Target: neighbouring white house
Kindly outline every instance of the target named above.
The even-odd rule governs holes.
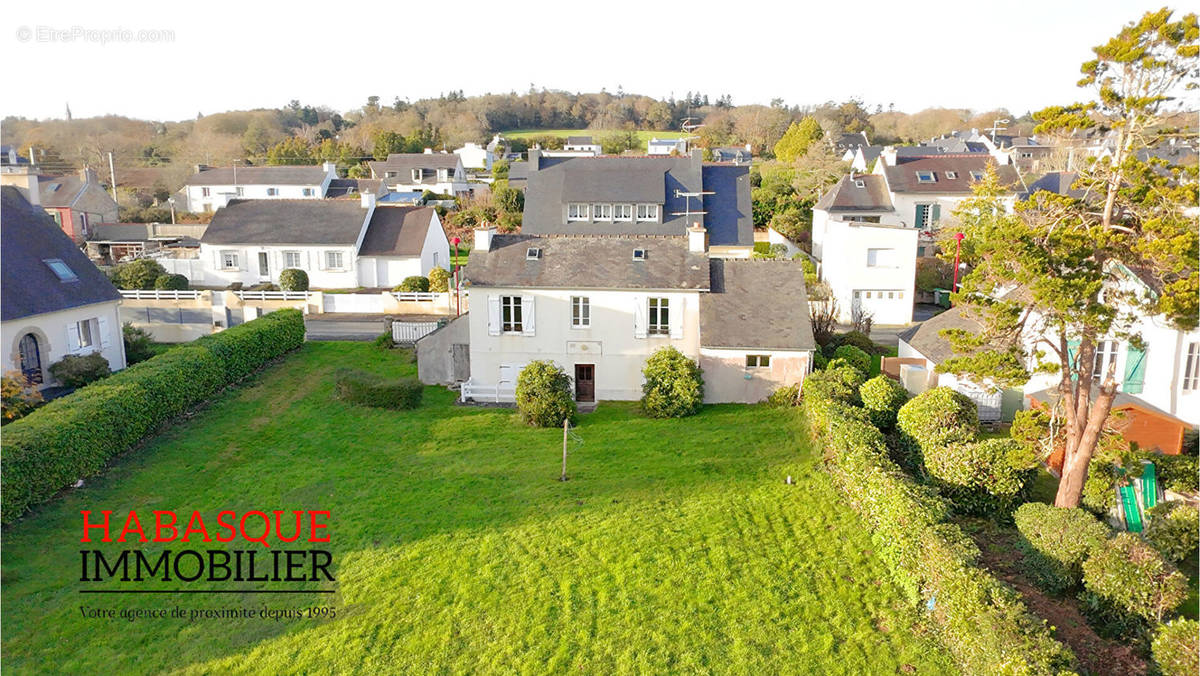
[[[696,226],[683,236],[554,236],[496,235],[492,228],[477,230],[466,272],[476,309],[468,314],[470,343],[470,379],[462,386],[464,400],[513,402],[520,369],[533,360],[552,360],[570,375],[577,401],[640,399],[645,361],[655,351],[669,344],[704,368],[706,402],[758,402],[780,386],[800,383],[809,371],[815,346],[807,313],[802,266],[788,261],[728,260],[707,256],[705,228]],[[787,304],[777,303],[778,296],[787,296]]]
[[[748,143],[743,146],[721,147],[715,147],[710,150],[712,162],[730,162],[736,164],[750,164],[753,158],[751,144]]]
[[[455,153],[435,152],[427,149],[424,153],[393,153],[384,161],[368,162],[373,178],[382,180],[388,190],[394,192],[423,192],[427,190],[437,194],[455,196],[470,194],[471,189],[467,179],[462,158]]]
[[[602,148],[600,144],[594,143],[591,136],[568,136],[562,149],[545,149],[535,146],[543,157],[594,157],[602,154]]]
[[[190,279],[194,285],[223,286],[238,283],[248,286],[263,283],[278,283],[281,270],[291,268],[305,270],[313,289],[343,289],[361,287],[392,288],[407,276],[426,276],[433,267],[450,268],[449,244],[433,207],[378,206],[374,194],[363,193],[358,200],[235,200],[214,215],[200,242],[199,258],[203,271],[203,279]]]
[[[904,325],[911,322],[914,297],[915,273],[919,231],[904,224],[895,212],[883,176],[867,174],[852,174],[843,178],[817,202],[813,209],[812,254],[818,262],[818,273],[837,301],[840,322],[851,322],[856,312],[867,312],[878,325]]]
[[[321,199],[325,197],[331,182],[337,179],[336,163],[326,161],[323,165],[307,166],[251,166],[211,167],[197,165],[195,173],[185,181],[183,190],[186,200],[185,209],[194,212],[213,212],[225,206],[233,199]]]
[[[652,138],[647,142],[647,154],[651,156],[659,156],[684,155],[688,154],[688,141],[684,138],[672,138],[668,139]]]
[[[58,384],[48,369],[67,355],[102,354],[113,371],[125,368],[126,360],[118,308],[121,295],[107,278],[43,210],[30,204],[14,186],[3,186],[0,219],[0,274],[3,286],[0,323],[0,344],[3,348],[3,371],[18,370],[40,389]]]
[[[454,154],[459,156],[465,169],[477,169],[490,171],[496,159],[492,149],[494,141],[485,147],[472,142],[468,142],[462,147],[454,150]]]
[[[1142,338],[1142,345],[1110,336],[1098,341],[1093,367],[1101,374],[1113,364],[1119,393],[1113,409],[1127,411],[1128,423],[1121,432],[1144,448],[1177,453],[1181,447],[1183,430],[1200,425],[1200,330],[1183,331],[1170,325],[1165,317],[1141,315],[1129,330]],[[907,387],[914,393],[933,386],[948,386],[966,394],[981,404],[981,416],[1011,420],[1013,412],[1029,405],[1045,405],[1057,399],[1058,373],[1035,373],[1025,385],[997,393],[985,383],[974,383],[951,374],[936,374],[936,366],[954,355],[949,343],[939,333],[945,329],[960,329],[977,333],[983,327],[961,307],[955,307],[901,334],[898,352],[901,362],[909,361]],[[1149,293],[1149,287],[1125,267],[1114,264],[1111,285],[1118,290]],[[1046,353],[1048,361],[1055,362],[1054,354],[1043,345],[1037,346],[1038,337],[1031,328],[1024,337],[1027,350],[1038,349]],[[1073,355],[1080,341],[1070,338],[1067,343],[1069,353]],[[1029,321],[1028,326],[1037,327],[1038,321]],[[1032,371],[1033,361],[1026,366]]]

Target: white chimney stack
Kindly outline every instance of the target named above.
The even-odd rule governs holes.
[[[322,164],[323,169],[327,175],[331,175],[332,178],[337,178],[337,168],[336,163],[331,161],[327,161]]]
[[[373,210],[376,205],[376,194],[368,192],[364,192],[360,194],[361,205],[363,209]]]
[[[486,222],[483,226],[474,230],[474,237],[473,250],[482,251],[490,251],[492,240],[496,232],[496,227]]]
[[[688,248],[690,253],[703,253],[707,251],[708,245],[708,234],[706,229],[696,221],[692,226],[688,228]]]

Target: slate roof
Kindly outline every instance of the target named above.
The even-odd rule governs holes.
[[[340,178],[331,180],[325,195],[326,198],[337,198],[360,194],[378,194],[382,184],[382,179],[364,179]]]
[[[77,176],[68,175],[64,176],[38,176],[40,201],[43,207],[70,207],[85,187],[84,181]]]
[[[236,168],[236,185],[321,185],[326,175],[325,169],[320,165],[310,166],[240,166]],[[235,167],[215,167],[204,169],[192,175],[183,183],[187,186],[235,185]]]
[[[702,347],[795,350],[813,350],[816,346],[808,313],[803,268],[799,263],[788,261],[758,260],[728,260],[714,259],[709,261],[712,292],[700,295],[700,338]],[[790,299],[787,303],[779,303],[780,298]]]
[[[252,200],[233,200],[215,213],[201,240],[203,244],[231,245],[236,244],[287,244],[352,246],[356,243],[366,215],[358,200],[268,199]]]
[[[168,188],[171,184],[171,170],[166,167],[140,167],[136,168],[118,168],[116,176],[117,180],[117,186],[123,188],[153,188],[157,186]]]
[[[541,157],[536,171],[531,171],[532,162],[526,164],[526,192],[522,233],[534,235],[684,235],[691,221],[710,228],[710,245],[721,246],[731,245],[752,246],[753,230],[748,168],[722,165],[703,165],[698,154],[679,157]],[[652,203],[661,204],[661,222],[565,222],[565,207],[570,202]],[[700,192],[710,190],[716,195],[688,198],[677,196],[676,192]]]
[[[892,193],[970,193],[973,181],[970,172],[985,172],[988,164],[996,164],[989,154],[946,154],[927,157],[897,158],[897,164],[883,167],[888,185]],[[1001,165],[996,167],[1001,184],[1014,191],[1024,191],[1024,185],[1013,165]],[[917,171],[933,171],[937,180],[931,183],[918,183]],[[947,178],[946,171],[956,171],[956,178]]]
[[[864,132],[859,132],[855,133],[842,133],[834,143],[835,147],[841,150],[869,145],[869,140]]]
[[[709,263],[706,255],[688,252],[687,237],[599,237],[494,235],[490,251],[471,250],[465,271],[467,279],[473,286],[582,289],[705,290],[709,288]],[[527,250],[532,247],[541,248],[541,257],[535,260],[527,260]],[[645,260],[633,260],[634,248],[647,251]]]
[[[752,160],[752,152],[743,147],[734,146],[730,147],[716,147],[711,149],[713,161],[719,162],[746,161]]]
[[[873,145],[861,146],[857,149],[863,156],[865,164],[867,169],[870,169],[872,164],[880,155],[885,146]]]
[[[1080,199],[1085,198],[1086,190],[1070,188],[1079,175],[1075,172],[1049,172],[1028,186],[1028,190],[1024,197],[1028,197],[1039,191],[1046,191],[1061,195],[1067,195],[1073,198]]]
[[[0,297],[0,320],[7,321],[96,303],[120,300],[120,294],[108,279],[80,250],[43,209],[30,205],[15,187],[5,186],[0,189],[0,281],[4,289]],[[62,260],[78,277],[78,281],[62,282],[43,261],[56,258]]]
[[[977,333],[983,330],[982,325],[976,320],[966,317],[962,305],[945,311],[900,333],[899,338],[907,343],[936,365],[956,355],[948,341],[940,336],[939,332],[944,329],[962,329]]]
[[[845,176],[819,199],[813,208],[831,212],[891,211],[893,207],[887,185],[882,176],[875,174],[856,174]],[[860,188],[855,184],[860,180],[865,186]]]
[[[362,244],[359,250],[360,256],[420,256],[424,242],[435,212],[432,207],[379,206],[374,211]]]
[[[416,169],[447,169],[452,171],[456,169],[460,162],[460,158],[458,154],[434,152],[436,153],[393,153],[383,162],[376,161],[368,163],[375,178],[383,178],[388,171],[400,172],[398,178],[406,180],[411,178],[411,170]]]
[[[568,136],[565,143],[567,145],[594,145],[592,136]]]

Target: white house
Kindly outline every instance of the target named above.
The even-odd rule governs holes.
[[[496,158],[491,149],[492,145],[490,142],[487,147],[472,142],[468,142],[462,147],[454,150],[454,154],[459,156],[465,169],[477,169],[490,171]]]
[[[57,384],[48,368],[68,355],[84,355],[97,352],[107,360],[112,371],[123,369],[126,363],[118,306],[121,296],[104,274],[92,263],[44,211],[29,204],[14,186],[3,186],[0,221],[0,266],[3,288],[0,323],[0,344],[3,350],[3,371],[18,370],[40,389]]]
[[[437,194],[456,196],[470,193],[471,189],[468,183],[462,159],[459,155],[453,153],[435,152],[427,150],[423,153],[393,153],[384,161],[368,162],[373,178],[382,179],[388,190],[395,192],[423,192],[427,190]]]
[[[686,155],[688,152],[688,143],[687,139],[681,138],[661,139],[657,138],[651,138],[647,143],[647,154],[651,156],[669,156],[673,154],[680,155]]]
[[[668,344],[699,363],[704,370],[706,402],[756,402],[780,386],[800,383],[808,372],[815,347],[806,309],[802,267],[789,261],[723,260],[706,256],[704,228],[696,227],[683,236],[562,236],[494,235],[494,229],[477,230],[467,272],[477,310],[469,313],[470,379],[463,385],[463,399],[513,401],[520,370],[532,360],[552,360],[571,376],[577,401],[640,399],[645,359]],[[776,294],[787,294],[789,311],[776,303]]]
[[[210,212],[218,210],[234,199],[321,199],[325,197],[331,182],[337,179],[336,163],[326,162],[319,166],[238,166],[215,168],[198,165],[195,173],[185,181],[183,190],[186,197],[185,209],[195,212]]]
[[[237,282],[247,286],[263,283],[278,283],[281,270],[291,268],[305,270],[312,288],[341,289],[361,287],[392,288],[409,275],[426,275],[434,267],[449,268],[449,244],[435,211],[429,207],[377,206],[374,194],[367,193],[358,200],[236,200],[216,213],[201,239],[199,255],[204,279],[191,279],[193,285],[226,286]]]

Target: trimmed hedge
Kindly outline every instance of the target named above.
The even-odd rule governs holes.
[[[1187,596],[1187,579],[1147,543],[1133,533],[1121,533],[1098,548],[1083,562],[1085,592],[1081,596],[1084,609],[1106,634],[1144,640],[1152,623],[1159,622],[1168,617]]]
[[[1023,446],[1012,439],[986,439],[972,442],[924,446],[923,451],[925,469],[932,484],[963,514],[981,516],[995,515],[1005,517],[1015,508],[1026,501],[1035,476],[1035,469],[1024,461]]]
[[[98,351],[83,355],[68,354],[61,360],[49,366],[49,370],[53,377],[65,386],[79,388],[107,377],[111,374],[110,365],[106,358]]]
[[[930,488],[917,483],[888,458],[884,435],[870,423],[864,410],[828,393],[835,389],[823,384],[811,388],[805,383],[803,406],[815,439],[824,444],[827,466],[836,484],[869,526],[877,551],[899,584],[914,601],[924,601],[946,647],[964,673],[1052,675],[1071,668],[1075,660],[1070,650],[1053,639],[1045,623],[1028,612],[1017,593],[977,566],[978,549],[958,527],[945,521],[949,506]]]
[[[957,443],[969,443],[975,440],[978,434],[978,422],[976,406],[968,397],[947,387],[938,387],[920,394],[899,409],[896,423],[899,460],[906,469],[917,474],[925,472],[924,449]]]
[[[894,427],[898,411],[908,401],[908,394],[904,387],[898,382],[885,375],[880,375],[866,381],[859,389],[860,398],[873,424],[881,430],[888,431]]]
[[[1200,632],[1200,623],[1194,620],[1180,618],[1160,626],[1152,643],[1153,658],[1164,676],[1194,676],[1200,672],[1200,642],[1197,637]]]
[[[648,357],[643,368],[644,381],[641,402],[642,411],[650,418],[681,418],[698,413],[703,403],[704,383],[701,369],[696,362],[680,352],[671,345],[657,350]]]
[[[1194,505],[1176,501],[1160,503],[1149,511],[1151,518],[1145,532],[1146,539],[1167,559],[1177,563],[1184,560],[1200,546],[1200,510]]]
[[[0,457],[0,498],[3,502],[2,522],[11,523],[32,506],[44,501],[79,478],[98,474],[110,459],[156,431],[165,422],[212,396],[223,386],[239,381],[270,360],[303,344],[305,330],[301,311],[287,308],[171,350],[121,371],[98,383],[51,402],[22,419],[5,426]]]
[[[1149,454],[1145,457],[1156,464],[1160,481],[1164,488],[1181,493],[1196,494],[1200,489],[1200,471],[1198,471],[1198,460],[1197,456]]]
[[[1093,551],[1103,545],[1111,533],[1110,529],[1085,510],[1079,508],[1065,509],[1038,502],[1029,502],[1020,506],[1014,513],[1015,524],[1021,535],[1018,545],[1023,554],[1022,564],[1026,572],[1039,587],[1052,594],[1062,594],[1078,587],[1082,579],[1082,563]]]
[[[288,268],[281,270],[279,276],[279,285],[282,290],[287,291],[305,291],[309,290],[309,278],[305,270],[295,268]]]
[[[399,410],[415,409],[420,405],[425,387],[415,378],[386,379],[372,373],[349,369],[341,369],[336,375],[334,392],[337,399],[348,403],[372,407]]]
[[[863,373],[864,377],[870,373],[871,361],[871,357],[869,353],[853,345],[843,344],[834,350],[834,359],[841,359],[847,361],[852,366]]]

